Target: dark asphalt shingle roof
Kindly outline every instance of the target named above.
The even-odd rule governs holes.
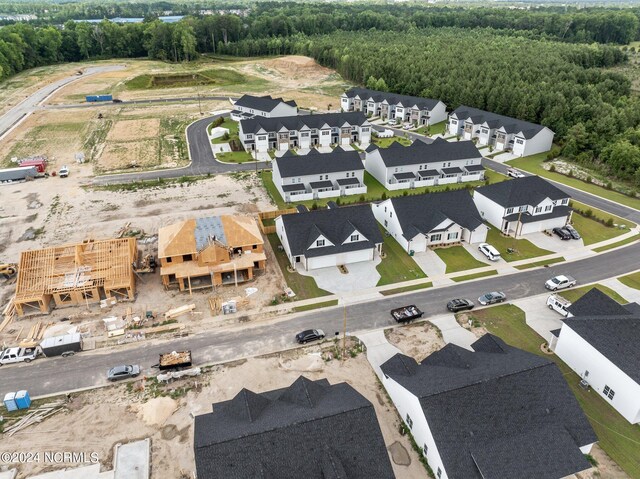
[[[429,169],[431,170],[419,170],[417,174],[421,177],[437,177],[441,176],[439,171],[434,169]]]
[[[448,192],[433,193],[418,195],[397,197],[390,199],[401,227],[403,236],[408,240],[412,239],[418,234],[427,234],[444,221],[448,219],[472,231],[484,223],[468,191],[462,189]]]
[[[311,129],[317,129],[322,128],[325,124],[331,127],[341,127],[344,123],[354,126],[360,126],[366,123],[367,119],[363,112],[346,112],[344,113],[335,113],[303,115],[275,118],[264,118],[258,117],[240,121],[241,130],[245,133],[257,133],[261,128],[268,132],[276,132],[283,128],[287,130],[299,130],[305,126]]]
[[[560,478],[588,468],[589,464],[579,452],[579,448],[597,441],[595,434],[557,366],[550,360],[509,346],[497,337],[487,334],[473,344],[474,353],[450,343],[418,364],[411,358],[398,354],[382,365],[382,370],[386,375],[417,396],[449,477],[470,479],[495,478]],[[551,439],[542,436],[540,430],[555,436]],[[532,464],[534,453],[541,464]]]
[[[469,172],[474,172],[483,171],[486,169],[481,165],[470,165],[463,167]]]
[[[296,191],[301,191],[306,190],[306,188],[304,184],[300,183],[294,183],[296,184],[292,184],[282,185],[282,187],[283,191],[287,192]]]
[[[527,205],[537,205],[545,199],[558,200],[568,198],[571,196],[564,192],[549,182],[537,176],[526,176],[526,177],[508,180],[477,188],[476,192],[481,194],[498,204],[506,208]]]
[[[463,172],[461,168],[457,167],[451,167],[449,168],[443,168],[442,170],[444,174],[456,174],[461,173]]]
[[[323,154],[293,155],[289,155],[273,160],[280,173],[281,178],[296,177],[341,172],[364,171],[364,166],[357,151],[345,151],[336,149],[332,152]]]
[[[478,150],[472,141],[449,142],[441,138],[437,138],[433,143],[429,144],[419,141],[414,141],[410,146],[404,146],[397,142],[392,143],[389,148],[382,148],[378,149],[383,162],[386,167],[393,167],[409,165],[436,163],[441,163],[447,161],[482,158],[482,154]]]
[[[333,183],[327,180],[325,181],[310,182],[310,186],[312,189],[329,188],[333,187]]]
[[[353,87],[344,94],[351,99],[357,96],[366,102],[371,98],[377,102],[381,102],[385,100],[385,98],[390,105],[395,105],[401,102],[404,107],[412,107],[416,105],[421,109],[425,109],[432,110],[441,100],[423,98],[386,92],[377,91],[363,88]]]
[[[545,128],[540,125],[525,121],[505,116],[474,108],[462,105],[454,110],[450,115],[454,115],[460,120],[465,121],[471,117],[474,124],[478,125],[487,122],[491,128],[497,128],[504,127],[507,133],[517,133],[522,132],[524,137],[529,140]]]
[[[394,476],[374,409],[370,402],[346,383],[331,385],[325,380],[313,382],[301,376],[288,388],[257,394],[244,390],[231,400],[214,404],[212,413],[195,417],[194,448],[198,477],[205,479],[244,479],[248,478],[309,479],[366,479],[373,478],[390,479]]]
[[[393,175],[395,179],[399,180],[414,179],[415,177],[415,173],[409,172],[403,172],[401,173],[396,173]]]
[[[567,309],[573,316],[596,316],[619,315],[627,315],[631,314],[628,309],[621,305],[605,293],[594,287],[570,305]]]
[[[339,179],[338,178],[337,183],[342,186],[351,185],[355,185],[360,184],[360,180],[357,178],[353,177],[351,178],[347,178]]]
[[[531,223],[541,221],[545,221],[549,219],[564,217],[568,216],[571,209],[567,206],[555,206],[551,212],[542,214],[532,215],[528,213],[524,213],[520,215],[519,213],[513,213],[509,215],[504,216],[503,219],[507,221],[517,221],[519,216],[522,223]]]
[[[369,203],[364,205],[346,206],[337,208],[312,210],[306,213],[281,215],[291,253],[295,256],[303,255],[307,257],[315,257],[374,248],[376,244],[382,243],[383,239]],[[328,239],[333,245],[308,249],[320,235]],[[355,230],[359,231],[367,240],[343,244]]]
[[[281,98],[272,98],[270,95],[262,96],[245,95],[238,99],[234,105],[261,111],[268,112],[273,111],[279,104],[284,103],[290,106],[297,107],[296,102],[292,100],[288,101],[285,101]]]

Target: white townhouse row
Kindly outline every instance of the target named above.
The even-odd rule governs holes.
[[[304,115],[275,118],[256,118],[241,120],[239,124],[239,138],[246,151],[266,152],[270,150],[284,151],[294,148],[308,149],[314,147],[328,147],[332,145],[348,145],[352,143],[358,143],[365,147],[371,142],[371,126],[364,114],[359,111],[349,113],[335,113]]]
[[[379,117],[383,119],[394,119],[404,122],[412,123],[419,126],[430,125],[447,120],[446,106],[442,101],[373,90],[361,88],[352,88],[341,95],[341,107],[344,112],[361,111],[372,117]]]
[[[234,109],[231,113],[231,119],[235,121],[257,117],[273,118],[278,117],[294,116],[298,114],[298,110],[296,102],[292,100],[286,101],[281,98],[274,98],[269,95],[259,97],[250,95],[244,95],[237,100],[233,101]]]

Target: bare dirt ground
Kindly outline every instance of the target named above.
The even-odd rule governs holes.
[[[150,119],[126,120],[119,120],[114,123],[107,136],[107,141],[132,141],[137,139],[154,138],[159,134],[160,126],[160,119],[156,118],[148,118]]]
[[[193,449],[193,416],[210,412],[213,403],[231,399],[243,388],[258,392],[286,387],[301,375],[313,380],[325,378],[331,383],[347,382],[367,398],[374,406],[387,447],[398,442],[408,455],[410,462],[409,466],[392,463],[397,478],[420,479],[427,477],[426,472],[406,437],[399,433],[400,421],[394,408],[381,388],[364,355],[360,354],[344,361],[336,360],[324,361],[321,357],[321,345],[311,347],[271,356],[217,366],[199,377],[175,381],[165,388],[158,388],[154,381],[139,381],[130,385],[121,385],[75,395],[65,412],[59,413],[39,424],[18,432],[8,441],[1,441],[0,451],[12,450],[47,451],[52,450],[97,452],[104,470],[112,468],[113,448],[116,443],[151,437],[152,479],[190,477],[195,471]],[[21,473],[38,473],[54,467],[40,464],[21,465]],[[332,347],[328,341],[323,348]],[[68,427],[75,424],[83,427]]]
[[[419,362],[432,353],[444,347],[445,343],[438,329],[429,322],[423,322],[385,330],[385,335],[390,343],[402,350],[404,354],[413,357]]]

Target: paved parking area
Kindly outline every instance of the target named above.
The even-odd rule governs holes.
[[[365,345],[367,358],[378,377],[382,380],[383,376],[380,366],[396,354],[403,352],[393,345],[389,343],[384,334],[384,330],[378,330],[376,331],[359,333],[355,333],[355,336],[359,338]]]
[[[569,253],[573,250],[578,250],[584,247],[583,239],[575,240],[562,240],[558,237],[554,235],[550,236],[542,232],[537,232],[524,235],[521,237],[528,240],[540,248],[562,254]]]
[[[511,303],[525,312],[527,325],[533,329],[547,341],[550,341],[551,331],[561,328],[562,324],[561,315],[553,310],[549,309],[546,304],[547,294],[514,301]]]
[[[376,267],[381,261],[380,257],[376,255],[374,261],[367,261],[345,265],[349,273],[344,274],[336,267],[329,267],[306,271],[302,268],[298,266],[297,271],[304,276],[310,276],[314,278],[319,288],[338,295],[351,292],[375,287],[380,279],[380,275],[376,269]]]
[[[318,147],[316,148],[318,152],[323,153],[330,153],[334,150],[332,148],[327,146],[322,146],[324,147]]]
[[[425,252],[419,252],[414,254],[413,258],[416,263],[427,276],[431,278],[434,285],[452,284],[454,282],[447,278],[441,277],[445,274],[446,268],[446,263],[440,259],[440,258],[433,250],[428,250]]]
[[[493,157],[492,159],[497,162],[502,163],[518,158],[520,158],[518,156],[508,152],[507,152],[500,154]]]
[[[447,314],[429,319],[432,324],[440,329],[443,339],[447,344],[452,343],[469,350],[473,351],[472,345],[478,338],[468,330],[462,327],[456,320],[454,314]]]
[[[600,281],[599,283],[610,288],[618,293],[625,299],[630,302],[640,303],[640,290],[633,288],[629,287],[617,280],[616,278]]]

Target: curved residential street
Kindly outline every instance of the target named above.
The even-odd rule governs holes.
[[[271,320],[246,322],[218,327],[186,338],[148,341],[141,345],[134,343],[116,348],[101,349],[94,352],[86,351],[69,358],[39,359],[30,364],[8,365],[0,368],[0,396],[11,390],[28,389],[33,396],[46,395],[84,388],[106,385],[106,371],[115,364],[140,364],[148,375],[154,372],[149,367],[158,362],[158,353],[191,349],[195,365],[227,361],[275,352],[295,347],[294,336],[300,330],[320,327],[330,336],[342,330],[343,318],[343,307],[333,307],[302,314],[288,315]],[[388,311],[406,304],[416,304],[428,317],[446,313],[445,303],[455,297],[476,298],[485,292],[498,290],[506,293],[509,301],[546,293],[543,284],[548,278],[560,273],[574,276],[581,285],[628,273],[639,266],[634,259],[640,257],[640,242],[629,246],[588,258],[555,266],[440,287],[404,295],[386,297],[347,306],[348,332],[371,330],[394,325]]]

